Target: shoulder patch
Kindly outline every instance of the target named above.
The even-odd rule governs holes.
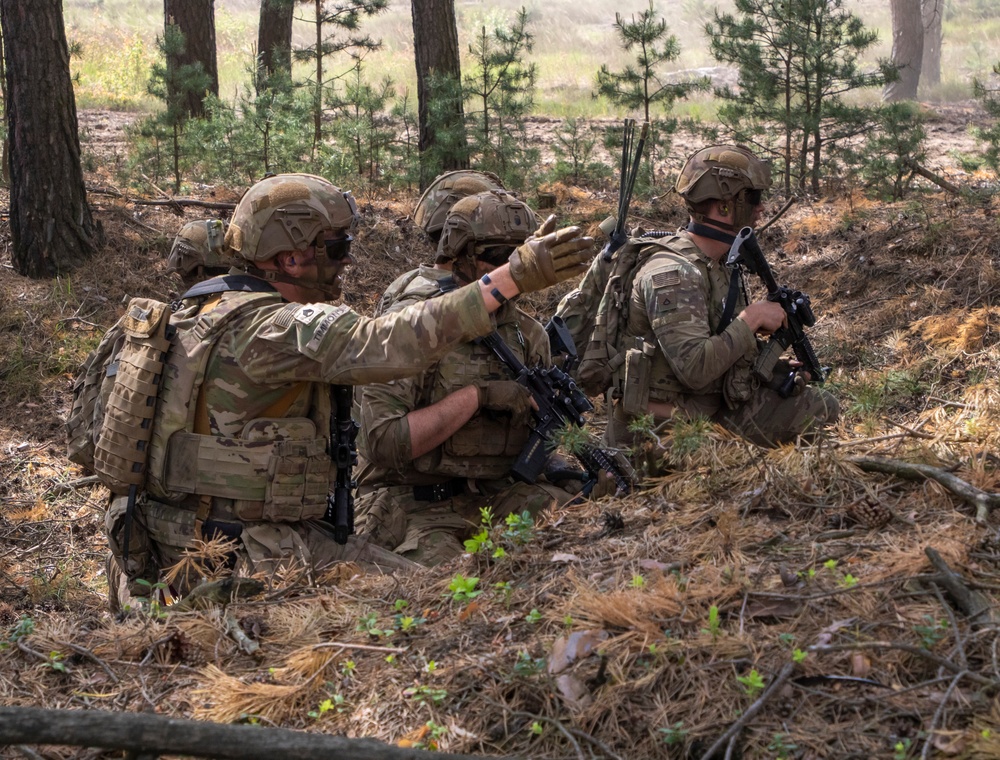
[[[306,351],[313,353],[319,350],[321,342],[335,321],[348,310],[348,306],[340,305],[327,313],[314,332],[312,337],[305,347]]]
[[[295,321],[305,325],[311,324],[324,311],[315,306],[307,304],[298,307],[294,312],[293,317]]]
[[[652,285],[656,288],[678,285],[681,281],[679,267],[668,270],[655,273],[651,278]]]

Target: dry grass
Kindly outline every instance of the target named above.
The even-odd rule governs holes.
[[[849,458],[862,454],[936,464],[990,493],[1000,490],[1000,416],[997,263],[990,216],[929,193],[921,201],[944,228],[906,216],[906,207],[839,201],[794,207],[766,242],[782,279],[811,292],[821,320],[813,332],[820,358],[837,366],[829,382],[845,407],[842,422],[820,445],[764,451],[715,430],[665,435],[650,447],[665,473],[633,498],[562,507],[537,523],[533,540],[495,561],[472,555],[405,578],[337,576],[312,585],[300,576],[275,577],[262,597],[203,612],[136,613],[119,621],[106,612],[101,527],[105,492],[64,459],[61,431],[72,371],[130,295],[162,295],[179,287],[162,272],[170,236],[185,220],[105,198],[95,201],[111,243],[87,268],[57,282],[32,282],[0,269],[0,329],[18,343],[0,359],[0,639],[0,699],[4,704],[145,711],[226,722],[249,721],[455,751],[543,758],[696,758],[759,697],[753,673],[765,684],[795,658],[802,662],[740,735],[742,757],[890,758],[898,742],[914,758],[934,727],[932,756],[996,757],[1000,725],[995,631],[975,627],[936,590],[924,549],[930,545],[995,604],[1000,567],[996,517],[978,526],[971,508],[937,484],[863,473]],[[411,197],[366,203],[348,303],[367,313],[389,280],[431,256],[408,220]],[[557,188],[560,216],[593,224],[607,212],[607,198]],[[886,506],[896,516],[886,528],[871,531],[851,521],[845,507],[865,499]],[[577,632],[594,644],[556,675],[546,669],[557,641]],[[481,595],[468,605],[453,601],[447,587],[455,573],[478,578]],[[676,209],[665,199],[636,208],[636,219],[655,227],[675,218]],[[261,648],[246,655],[226,632],[229,617]],[[540,314],[551,308],[555,295],[525,299]],[[609,512],[619,512],[625,527],[610,530]],[[976,675],[956,682],[954,667]]]

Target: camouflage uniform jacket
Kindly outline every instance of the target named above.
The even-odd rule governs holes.
[[[365,462],[359,477],[360,486],[417,485],[437,484],[454,477],[495,479],[505,477],[527,440],[530,430],[512,427],[509,416],[479,411],[456,434],[434,450],[413,461],[407,414],[412,410],[429,406],[463,387],[493,380],[511,380],[510,373],[488,348],[472,341],[458,346],[422,374],[361,389],[359,451]],[[550,362],[549,343],[543,326],[507,302],[493,315],[497,332],[527,366]],[[414,303],[429,301],[433,303],[442,292],[442,283],[451,279],[451,272],[426,265],[397,279],[389,288],[379,304],[379,311],[393,313]]]
[[[171,320],[180,332],[167,358],[163,387],[157,407],[151,453],[150,493],[156,500],[190,508],[193,500],[184,494],[213,497],[212,515],[225,519],[294,522],[323,516],[327,492],[337,473],[327,451],[330,409],[329,384],[359,384],[403,377],[431,365],[450,349],[490,330],[491,322],[478,289],[467,288],[434,301],[375,319],[364,317],[342,305],[287,303],[276,293],[222,292],[206,300],[186,300]],[[203,378],[195,378],[195,392],[191,395],[191,347],[207,344],[209,352]],[[248,299],[255,302],[214,333],[210,326],[213,315],[246,305]]]
[[[633,282],[625,334],[625,346],[635,346],[640,339],[644,352],[651,357],[649,400],[674,404],[689,413],[711,416],[726,404],[732,408],[748,398],[751,392],[750,364],[757,351],[755,335],[744,321],[735,318],[721,333],[717,334],[730,281],[728,269],[703,254],[683,230],[673,237],[649,243],[658,249],[641,266]],[[746,305],[741,291],[733,314],[738,314]]]

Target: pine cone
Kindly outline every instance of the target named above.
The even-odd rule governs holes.
[[[853,521],[869,529],[879,529],[888,525],[894,516],[892,511],[882,503],[872,498],[865,498],[848,505],[845,510],[847,517]]]

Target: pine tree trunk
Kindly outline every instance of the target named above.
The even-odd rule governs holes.
[[[943,38],[943,15],[945,8],[944,0],[922,0],[922,17],[924,29],[924,40],[921,70],[921,80],[925,87],[939,85],[941,80],[941,58]]]
[[[12,262],[15,270],[22,275],[38,278],[52,276],[84,263],[101,239],[100,226],[94,222],[87,202],[80,157],[77,116],[62,11],[62,0],[0,0],[6,79],[10,183],[10,222],[13,241]]]
[[[891,0],[891,10],[893,30],[892,62],[900,68],[899,79],[886,85],[883,91],[883,100],[891,102],[916,99],[922,64],[924,29],[921,10],[921,0]]]
[[[214,19],[214,0],[164,0],[164,10],[165,28],[174,24],[184,35],[186,44],[184,53],[167,61],[168,67],[173,68],[200,62],[209,79],[208,92],[218,97],[219,90]],[[191,117],[201,117],[205,115],[205,92],[191,92],[186,95],[185,109]]]
[[[411,8],[417,81],[419,135],[419,149],[422,155],[432,149],[438,141],[430,115],[430,105],[440,94],[433,91],[431,76],[452,78],[456,83],[461,81],[460,53],[454,5],[454,0],[411,0]],[[464,114],[461,99],[450,101],[445,113],[438,117],[449,130],[454,129],[464,133]],[[462,150],[456,154],[444,156],[443,167],[445,171],[468,167],[466,152]],[[425,172],[422,160],[420,186],[422,190],[434,179],[429,170]],[[459,141],[464,145],[464,138]]]
[[[261,0],[258,34],[257,56],[258,64],[258,83],[263,78],[270,78],[279,72],[291,76],[291,47],[294,0]]]

